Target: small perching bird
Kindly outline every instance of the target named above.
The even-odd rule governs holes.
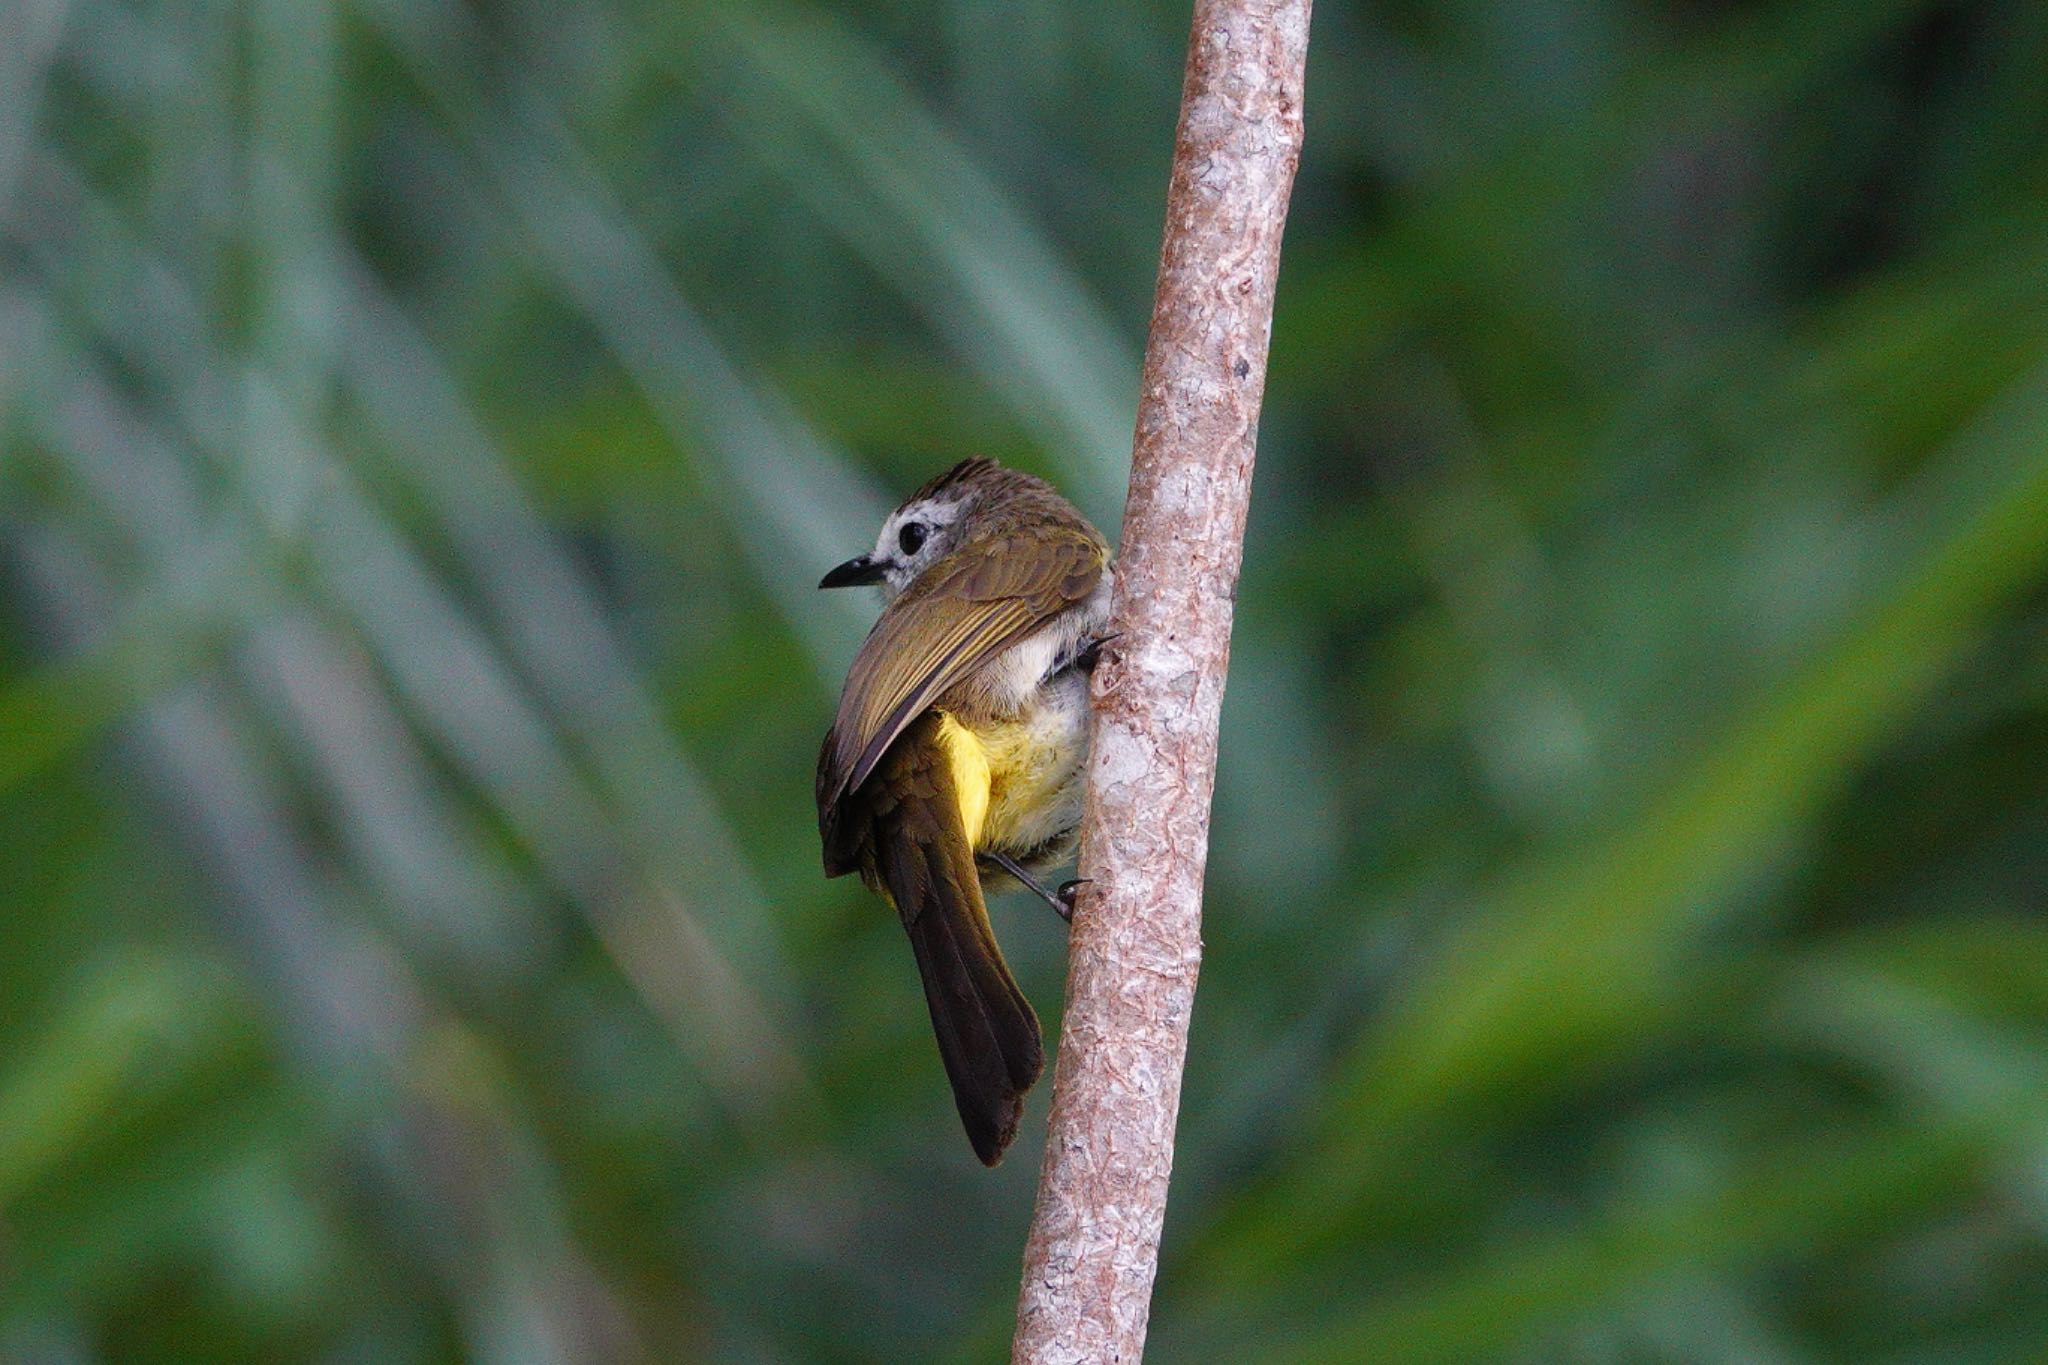
[[[1110,584],[1110,548],[1093,526],[1046,482],[985,459],[969,459],[925,484],[884,521],[874,550],[826,574],[820,588],[879,584],[888,603],[851,665],[819,762],[816,793],[827,876],[854,872],[895,905],[914,948],[938,1045],[968,1139],[984,1164],[996,1165],[1015,1134],[1025,1094],[1043,1070],[1043,1047],[1037,1017],[1007,968],[989,922],[983,893],[1016,880],[1070,916],[1073,882],[1048,893],[1038,878],[1071,860],[1079,828],[1089,727],[1087,676],[1103,643]]]

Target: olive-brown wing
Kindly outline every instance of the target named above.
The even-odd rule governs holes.
[[[1094,592],[1104,569],[1106,553],[1101,543],[1079,528],[1041,527],[1000,534],[970,543],[932,567],[884,611],[850,666],[834,725],[821,754],[817,795],[829,853],[832,810],[842,795],[865,780],[891,742],[944,691],[1005,648]]]

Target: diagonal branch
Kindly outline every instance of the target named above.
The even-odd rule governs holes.
[[[1142,1352],[1168,1185],[1187,1033],[1200,954],[1200,911],[1217,738],[1284,218],[1302,138],[1302,95],[1310,0],[1196,0],[1117,574],[1113,656],[1098,669],[1082,871],[1092,882],[1075,918],[1049,1135],[1025,1261],[1013,1360],[1023,1362],[1137,1361]]]

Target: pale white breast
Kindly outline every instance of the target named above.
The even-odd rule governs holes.
[[[1089,740],[1088,675],[1070,665],[1085,639],[1100,634],[1107,617],[1111,583],[1107,573],[1090,596],[986,664],[975,680],[986,710],[976,715],[971,726],[986,758],[990,775],[989,800],[977,847],[999,849],[1041,868],[1060,864],[1070,858],[1081,815],[1084,770]]]
[[[1021,712],[1034,705],[1037,692],[1058,663],[1071,658],[1083,638],[1099,632],[1107,618],[1111,585],[1107,572],[1089,597],[991,660],[983,669],[981,680],[997,713]]]
[[[993,778],[979,846],[993,847],[1020,857],[1048,853],[1033,862],[1061,862],[1080,820],[1089,721],[1086,674],[1071,670],[1037,690],[1030,703],[1013,719],[997,722],[977,732]]]

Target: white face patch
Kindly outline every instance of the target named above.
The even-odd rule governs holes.
[[[871,560],[884,568],[884,591],[891,599],[902,591],[928,566],[954,547],[954,530],[965,505],[963,500],[925,499],[898,509],[883,524]]]

